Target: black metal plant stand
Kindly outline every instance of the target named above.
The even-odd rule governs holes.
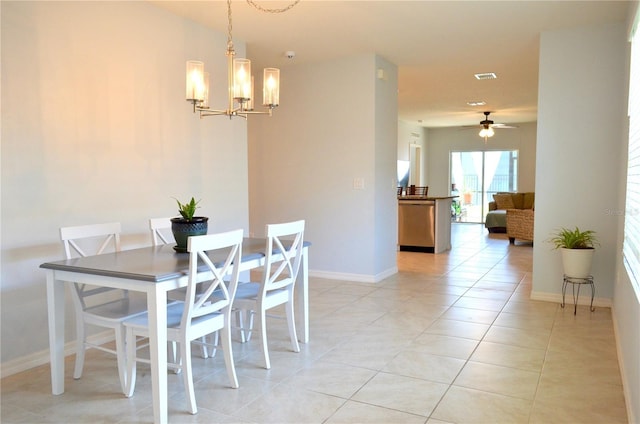
[[[571,277],[566,275],[563,276],[562,299],[561,307],[564,308],[565,304],[565,297],[566,289],[568,284],[572,284],[572,288],[574,304],[574,315],[576,315],[578,298],[579,298],[580,288],[582,285],[587,284],[591,286],[591,298],[590,309],[592,312],[595,311],[593,304],[595,289],[593,276],[583,277],[584,278],[575,277]],[[575,289],[577,284],[577,290]]]

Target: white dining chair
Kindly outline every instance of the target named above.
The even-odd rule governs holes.
[[[271,365],[268,351],[266,327],[266,311],[277,306],[284,304],[292,350],[296,353],[300,351],[295,327],[294,304],[294,287],[300,267],[303,247],[305,220],[284,223],[266,225],[266,255],[261,282],[239,283],[234,303],[237,325],[240,331],[242,342],[249,340],[254,329],[254,320],[261,333],[261,344],[265,362],[265,368],[270,369]]]
[[[175,243],[170,234],[171,224],[171,217],[165,217],[161,218],[149,218],[149,227],[153,246],[159,246],[165,244]],[[168,302],[183,301],[185,300],[186,292],[186,288],[180,288],[168,292],[167,297]],[[201,345],[201,354],[204,359],[215,356],[215,349],[210,353],[204,339],[203,338]],[[171,346],[171,356],[175,361],[177,352],[175,341]],[[214,345],[217,344],[217,333],[216,333],[212,342]],[[181,370],[176,369],[176,373]]]
[[[122,391],[125,392],[127,386],[124,321],[146,311],[146,300],[140,296],[130,296],[128,292],[124,290],[91,286],[84,284],[73,283],[71,291],[75,314],[76,330],[76,356],[74,374],[74,378],[78,379],[82,377],[86,349],[93,348],[108,352],[116,355],[118,372]],[[63,245],[66,259],[120,251],[120,237],[121,227],[120,223],[106,223],[100,224],[65,227],[60,228],[60,235]],[[115,331],[115,350],[87,341],[86,325],[108,328]]]
[[[239,388],[233,359],[230,330],[230,318],[231,308],[238,283],[239,267],[242,251],[243,229],[222,233],[198,236],[193,236],[188,239],[189,264],[186,302],[167,305],[167,339],[176,342],[180,345],[180,361],[175,366],[181,368],[190,412],[195,415],[197,409],[194,391],[191,360],[191,343],[221,329],[221,341],[228,377],[232,388]],[[135,341],[137,336],[148,337],[149,329],[148,314],[143,314],[125,322],[127,342],[128,385],[126,393],[128,397],[133,396],[136,380],[136,363],[150,360],[136,357]],[[198,264],[206,266],[212,277],[205,292],[197,294],[198,280]],[[220,250],[229,251],[221,264],[214,263],[207,253]],[[226,286],[224,277],[228,275],[232,275]]]
[[[170,236],[171,232],[171,222],[169,217],[165,217],[163,218],[153,218],[149,219],[149,227],[153,246],[159,246],[159,245],[172,243],[174,242]]]

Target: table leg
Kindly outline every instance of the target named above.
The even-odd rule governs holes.
[[[149,344],[151,364],[153,408],[154,414],[154,422],[160,424],[168,423],[168,400],[167,377],[167,337],[166,292],[156,287],[152,287],[147,293],[147,301],[149,324]]]
[[[64,343],[65,337],[64,333],[65,315],[65,283],[61,282],[56,282],[54,275],[54,271],[48,270],[46,275],[47,293],[48,318],[49,332],[50,358],[52,393],[56,395],[64,393],[64,376],[65,372],[64,361]]]
[[[309,343],[309,313],[308,290],[308,247],[304,247],[301,262],[301,266],[298,277],[296,290],[298,301],[298,307],[296,323],[299,341],[302,343]]]

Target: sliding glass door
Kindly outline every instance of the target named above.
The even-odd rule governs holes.
[[[450,155],[450,163],[452,191],[453,195],[458,195],[457,206],[454,210],[455,220],[459,222],[466,222],[483,223],[488,207],[488,203],[493,200],[493,194],[500,192],[517,192],[518,151],[513,149],[508,151],[453,151]]]

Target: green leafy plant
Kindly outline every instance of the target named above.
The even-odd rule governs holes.
[[[550,241],[550,242],[554,244],[555,249],[563,248],[570,249],[593,249],[598,242],[595,236],[595,232],[591,230],[582,231],[577,227],[573,230],[565,228],[556,231]]]
[[[190,221],[193,219],[195,212],[198,207],[200,200],[196,202],[193,196],[190,201],[190,202],[182,204],[179,200],[174,198],[179,206],[179,213],[185,220]]]

